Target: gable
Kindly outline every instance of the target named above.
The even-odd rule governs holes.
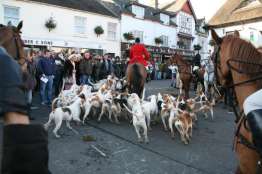
[[[188,0],[183,6],[181,10],[182,11],[189,14],[190,15],[194,16],[193,12],[190,5],[189,4]]]

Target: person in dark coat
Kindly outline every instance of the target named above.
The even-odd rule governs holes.
[[[40,59],[38,65],[41,76],[40,77],[40,85],[41,103],[43,105],[51,105],[52,97],[53,81],[55,73],[55,62],[54,58],[51,57],[50,52],[51,51],[46,50],[45,53],[44,57]],[[46,94],[46,90],[47,92],[47,97]]]
[[[64,57],[62,53],[60,53],[55,56],[55,73],[54,84],[55,92],[55,96],[58,96],[60,92],[62,87],[62,83],[64,70],[65,61]]]
[[[79,65],[80,81],[81,85],[86,84],[93,86],[92,85],[91,80],[91,76],[93,71],[93,67],[91,54],[87,51],[86,51],[83,56],[83,59],[80,61]]]
[[[28,55],[26,62],[27,62],[27,71],[23,73],[23,80],[26,92],[27,101],[29,112],[30,113],[32,104],[33,89],[34,90],[36,86],[36,65],[34,61],[36,55],[34,51],[32,50],[31,50]],[[34,119],[32,115],[30,114],[29,114],[30,121]]]
[[[103,60],[102,58],[100,69],[99,67],[100,75],[100,79],[104,79],[107,78],[108,75],[112,74],[113,70],[113,65],[112,60],[108,57],[110,56],[106,54],[105,56],[104,54]]]
[[[9,57],[9,55],[4,49],[0,47],[0,79],[5,83],[0,83],[0,117],[4,118],[2,151],[1,158],[1,174],[15,174],[19,173],[28,174],[50,174],[48,167],[48,160],[49,156],[48,151],[48,140],[47,133],[44,129],[42,125],[34,124],[30,124],[28,116],[28,107],[26,97],[23,88],[20,87],[23,86],[21,69],[18,64],[13,58]]]
[[[201,55],[198,53],[197,53],[194,58],[193,61],[193,65],[199,67],[201,66]]]

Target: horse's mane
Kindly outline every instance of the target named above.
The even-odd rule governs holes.
[[[251,76],[252,79],[256,76],[261,75],[262,71],[262,53],[259,52],[251,43],[244,40],[238,37],[232,35],[228,35],[223,38],[223,43],[225,43],[227,51],[231,52],[229,59],[233,60],[234,61],[229,61],[229,64],[236,69],[244,74]]]
[[[182,57],[183,56],[179,54],[175,54],[173,58],[175,59],[179,59],[183,64],[187,65],[191,64],[189,62]]]

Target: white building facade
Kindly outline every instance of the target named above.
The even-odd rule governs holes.
[[[235,30],[239,32],[241,38],[251,42],[255,47],[262,47],[262,1],[260,0],[245,1],[233,0],[228,0],[221,8],[211,19],[209,22],[210,27],[214,28],[218,35],[221,37],[232,34]]]
[[[0,0],[0,23],[7,24],[10,20],[13,25],[17,25],[18,21],[23,20],[22,38],[27,46],[51,47],[55,49],[66,48],[83,48],[99,50],[103,53],[111,53],[117,56],[121,55],[120,54],[120,20],[119,18],[91,12],[44,3],[20,0]],[[50,31],[45,26],[46,21],[52,17],[56,23],[56,28]],[[93,29],[98,26],[101,26],[105,32],[101,35],[97,36]]]
[[[219,28],[215,29],[215,30],[220,37],[222,37],[226,35],[234,33],[234,31],[238,31],[240,34],[240,36],[241,38],[251,42],[254,46],[259,47],[261,47],[262,45],[262,20],[253,23],[249,23],[238,25],[231,26]]]
[[[155,38],[160,37],[164,43],[160,45],[160,46],[167,47],[176,49],[177,37],[176,38],[177,33],[177,27],[175,26],[171,26],[169,23],[169,15],[167,24],[162,23],[139,18],[126,14],[122,14],[121,17],[121,30],[122,42],[126,42],[125,38],[123,36],[124,33],[133,33],[134,38],[135,37],[139,37],[142,43],[146,45],[157,46],[159,46],[159,45],[155,43]]]

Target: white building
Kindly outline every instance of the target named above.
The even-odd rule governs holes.
[[[138,2],[134,1],[127,2],[123,0],[103,0],[104,4],[110,9],[116,13],[121,19],[121,32],[122,52],[124,57],[125,50],[127,50],[129,45],[127,40],[123,37],[124,33],[132,33],[135,38],[140,38],[141,42],[146,45],[148,49],[151,53],[152,58],[156,57],[157,58],[163,57],[167,57],[171,55],[177,47],[177,27],[176,23],[171,20],[172,17],[170,13],[142,4]],[[160,38],[163,43],[158,45],[155,41],[156,38]]]
[[[10,20],[13,25],[17,25],[18,21],[23,20],[24,24],[22,31],[22,38],[27,46],[42,48],[49,46],[54,49],[59,48],[87,48],[100,53],[111,53],[116,55],[120,55],[120,19],[113,13],[106,8],[99,1],[87,0],[75,0],[77,1],[65,0],[61,1],[55,0],[0,0],[0,23],[7,24]],[[56,28],[50,31],[45,26],[46,21],[51,18],[53,18],[56,24]],[[94,31],[94,27],[101,26],[105,32],[98,37]]]
[[[174,13],[174,17],[172,19],[173,23],[174,21],[178,26],[178,31],[177,35],[179,43],[178,46],[183,49],[189,50],[193,50],[193,42],[196,37],[195,32],[196,16],[190,1],[186,0],[177,0],[168,4],[163,7],[160,9],[165,10]]]
[[[207,59],[210,55],[209,51],[209,47],[207,46],[209,46],[208,31],[204,29],[206,24],[205,22],[205,18],[201,19],[198,19],[196,23],[196,27],[195,32],[196,38],[194,40],[194,45],[199,45],[201,46],[201,50],[199,52],[200,56],[201,54],[201,59]]]
[[[262,46],[262,1],[260,0],[247,0],[243,1],[237,0],[228,0],[211,19],[208,24],[215,29],[219,36],[221,36],[221,37],[226,35],[231,34],[235,31],[239,31],[240,35],[240,37],[247,40],[251,42],[257,47]]]

